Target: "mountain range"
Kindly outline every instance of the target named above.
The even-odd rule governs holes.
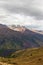
[[[26,28],[20,27],[22,28],[17,28],[16,26],[15,30],[11,29],[9,29],[11,28],[5,25],[0,24],[0,49],[4,48],[5,49],[15,49],[19,50],[17,49],[29,48],[34,47],[38,47],[43,45],[43,35],[30,30]]]
[[[9,51],[12,52],[12,51],[16,51],[16,50],[22,50],[22,49],[26,49],[26,48],[35,48],[35,47],[40,47],[40,46],[43,46],[43,34],[40,34],[40,33],[35,32],[24,27],[17,27],[13,29],[8,26],[0,24],[0,50],[1,52],[0,55],[1,55],[1,53],[3,53],[3,56],[6,53],[7,54],[7,51],[9,52]],[[6,50],[8,50],[6,51]],[[2,51],[1,50],[2,50]],[[5,52],[6,51],[6,52]],[[3,52],[4,52],[4,53]]]

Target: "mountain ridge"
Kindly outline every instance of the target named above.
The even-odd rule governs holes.
[[[25,31],[21,32],[22,31],[16,31],[9,28],[8,26],[0,24],[0,57],[2,55],[3,56],[7,56],[13,52],[15,52],[15,51],[29,48],[34,48],[42,46],[41,47],[43,46],[43,35],[38,33],[36,33],[26,28],[25,27]]]
[[[3,48],[4,47],[5,50],[7,48],[7,49],[17,49],[18,50],[18,49],[28,48],[28,47],[31,48],[31,47],[39,47],[40,45],[42,46],[43,45],[43,35],[36,33],[26,28],[25,28],[25,31],[23,33],[19,31],[15,31],[15,30],[13,30],[8,27],[5,25],[0,24],[0,44],[1,45],[0,48]],[[39,43],[40,42],[40,44]],[[41,45],[42,44],[42,45]]]

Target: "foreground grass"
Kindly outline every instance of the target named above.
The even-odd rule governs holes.
[[[42,48],[38,48],[30,49],[21,50],[11,54],[10,58],[8,58],[0,57],[0,62],[5,63],[7,63],[4,65],[8,64],[7,65],[9,64],[12,65],[43,65],[43,46]]]

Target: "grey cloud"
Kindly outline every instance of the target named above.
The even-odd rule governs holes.
[[[3,7],[5,8],[6,11],[10,12],[10,13],[19,13],[19,14],[23,14],[29,16],[35,17],[35,19],[37,19],[37,20],[43,20],[43,12],[42,9],[40,9],[41,5],[42,5],[43,8],[43,5],[42,5],[43,3],[42,2],[43,2],[43,0],[41,0],[42,2],[40,3],[40,0],[4,0],[5,3],[4,3],[4,6]],[[3,1],[3,0],[2,0]],[[42,4],[41,4],[42,3]]]
[[[36,3],[35,5],[35,2],[36,0],[17,0],[19,1],[15,0],[11,0],[7,1],[7,2],[4,7],[5,9],[11,13],[23,13],[25,15],[32,16],[39,20],[43,20],[43,14],[42,10],[37,7],[38,4]],[[36,1],[39,1],[40,4],[40,0],[38,0]],[[12,3],[11,4],[11,2],[12,2]],[[42,4],[42,6],[43,6],[43,5]]]

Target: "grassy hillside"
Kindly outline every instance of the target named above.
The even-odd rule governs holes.
[[[10,57],[11,58],[8,58],[0,57],[0,62],[5,63],[12,65],[43,65],[43,46],[42,48],[38,48],[28,49],[17,51],[16,52],[11,54]]]

